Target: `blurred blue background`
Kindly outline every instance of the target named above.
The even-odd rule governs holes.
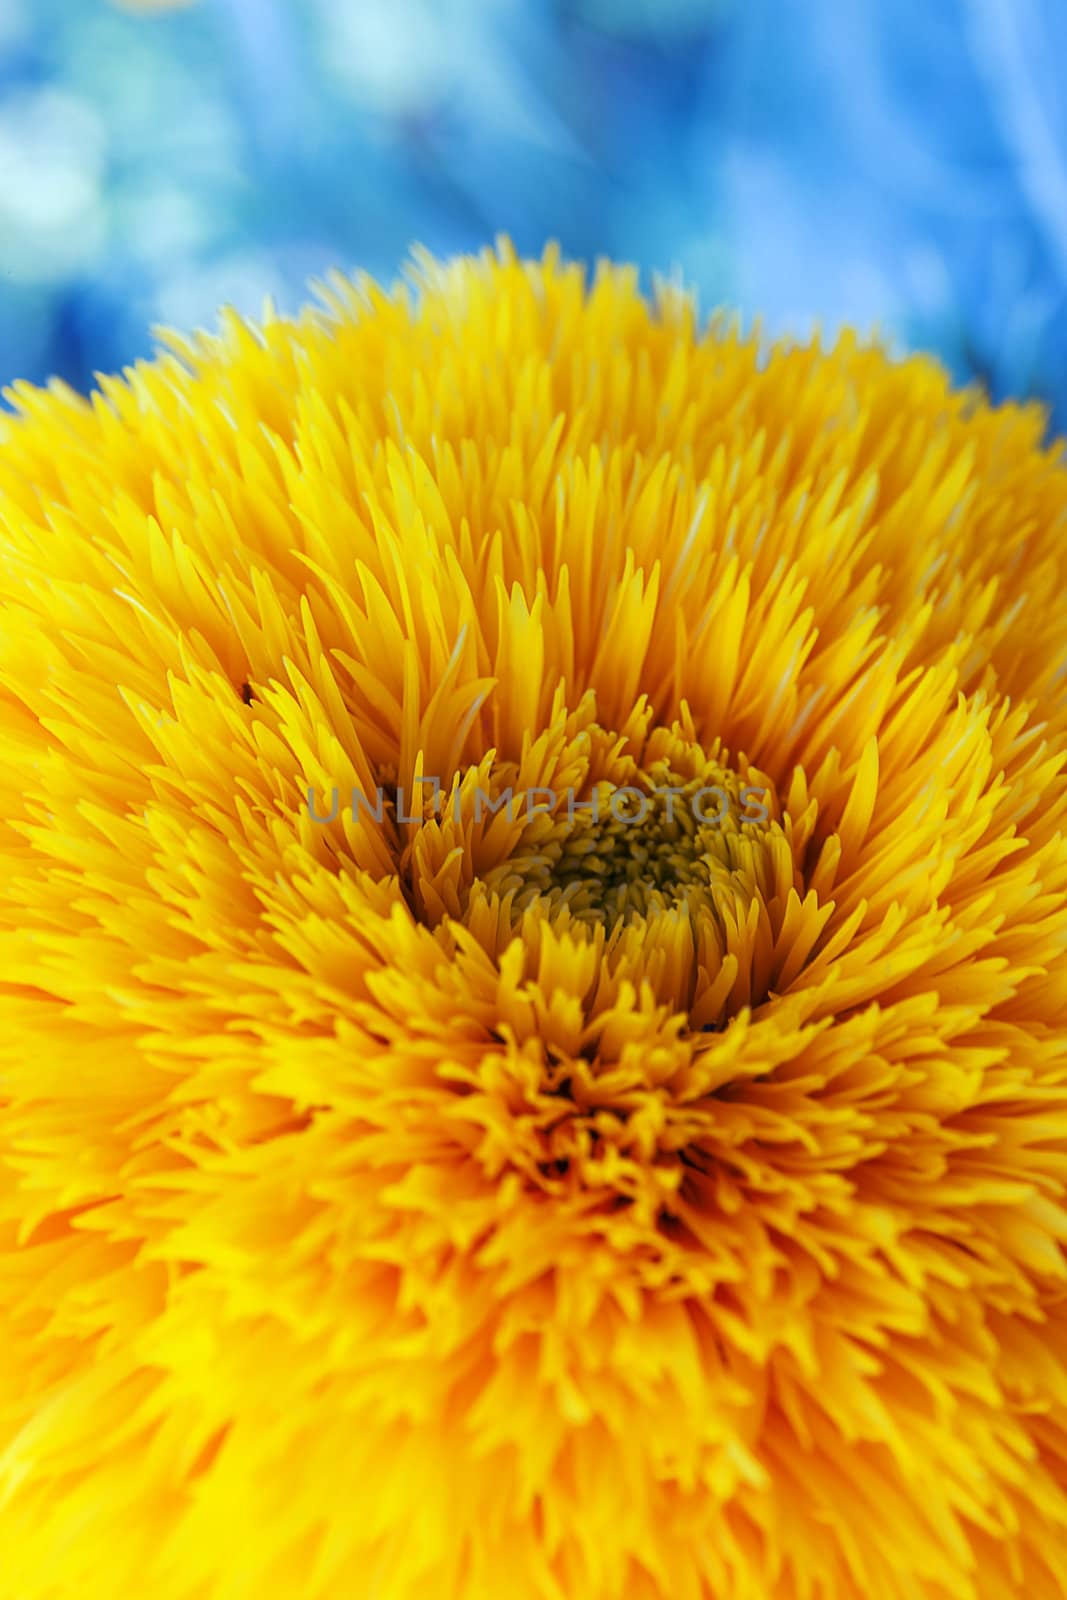
[[[523,253],[555,237],[570,256],[629,258],[647,271],[677,268],[700,289],[702,307],[726,301],[777,331],[876,325],[900,345],[935,348],[960,378],[982,380],[994,394],[1040,397],[1061,432],[1067,421],[1067,0],[186,0],[0,0],[0,381],[60,374],[79,387],[151,350],[150,325],[210,323],[222,301],[257,315],[267,294],[288,310],[305,298],[306,281],[334,264],[393,278],[415,240],[440,253],[477,248],[506,230]]]

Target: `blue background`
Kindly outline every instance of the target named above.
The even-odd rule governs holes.
[[[416,240],[441,253],[477,249],[504,230],[525,254],[556,237],[570,256],[633,259],[645,272],[678,270],[699,288],[703,308],[725,301],[776,331],[875,325],[899,345],[935,348],[961,378],[980,378],[994,393],[1040,397],[1062,431],[1067,417],[1067,0],[196,0],[181,6],[157,0],[0,0],[0,381],[60,374],[79,387],[151,350],[150,324],[209,324],[222,301],[257,315],[267,294],[287,310],[305,299],[307,280],[335,264],[393,278]]]

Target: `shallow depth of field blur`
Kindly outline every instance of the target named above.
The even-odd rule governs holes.
[[[151,324],[208,325],[224,301],[256,316],[267,295],[287,311],[306,298],[306,282],[334,265],[394,278],[415,240],[442,254],[477,249],[505,231],[525,254],[556,238],[571,257],[613,256],[696,284],[704,310],[725,302],[777,332],[877,326],[898,346],[936,349],[959,378],[980,380],[996,395],[1038,397],[1067,428],[1067,0],[183,0],[0,0],[0,382],[59,374],[80,388],[152,349]]]

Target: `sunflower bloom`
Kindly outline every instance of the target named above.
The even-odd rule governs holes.
[[[1032,407],[991,408],[924,358],[899,362],[847,335],[832,348],[761,344],[664,287],[649,304],[629,269],[520,262],[506,246],[477,260],[419,265],[396,290],[333,278],[307,313],[180,340],[92,396],[15,386],[0,453],[0,786],[0,1552],[10,1600],[1058,1600],[1067,1592],[1067,474]]]

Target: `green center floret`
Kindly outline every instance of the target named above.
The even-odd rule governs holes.
[[[487,875],[485,885],[501,894],[515,890],[514,908],[520,912],[542,897],[553,911],[564,906],[581,922],[611,924],[687,906],[691,912],[714,911],[716,889],[725,888],[740,874],[759,877],[759,860],[772,825],[766,796],[753,798],[748,782],[730,768],[712,760],[698,777],[682,777],[663,759],[640,771],[624,788],[602,781],[576,798],[559,797],[550,814],[537,818],[525,847]]]

